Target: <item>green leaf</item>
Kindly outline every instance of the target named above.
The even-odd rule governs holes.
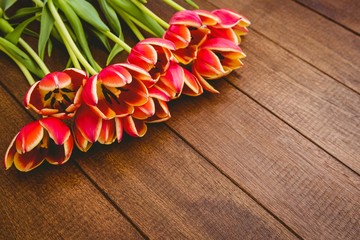
[[[139,9],[137,6],[130,1],[126,1],[108,0],[109,3],[120,16],[122,10],[140,22],[148,27],[157,37],[161,37],[164,33],[164,29],[152,18]]]
[[[0,38],[0,45],[5,49],[6,49],[9,54],[20,62],[31,72],[40,78],[42,78],[44,74],[43,72],[35,62],[25,53],[21,50],[15,45],[6,39],[1,37]]]
[[[53,46],[51,39],[50,38],[47,45],[47,50],[49,58],[50,57],[52,52]]]
[[[110,30],[109,29],[106,24],[102,21],[98,13],[92,4],[91,4],[85,0],[66,0],[79,17],[91,25],[99,31],[105,32]],[[58,1],[62,1],[64,0],[60,0]]]
[[[100,41],[110,53],[111,50],[111,47],[108,40],[107,36],[95,29],[91,29],[94,34]]]
[[[38,7],[25,7],[16,11],[16,13],[9,18],[11,19],[15,19],[27,17],[31,15],[33,15],[37,13],[41,12],[42,8]]]
[[[26,20],[21,23],[11,32],[7,34],[6,34],[5,38],[15,44],[17,44],[19,39],[21,36],[23,32],[27,26],[29,24],[37,18],[39,17],[37,16],[33,16],[33,17]]]
[[[67,2],[67,1],[62,0],[58,0],[57,3],[58,6],[64,14],[69,23],[71,27],[74,32],[79,44],[85,55],[90,64],[96,69],[99,69],[99,66],[94,59],[91,53],[85,33],[81,22],[80,19],[76,13],[72,8]]]
[[[47,6],[47,4],[45,4],[42,10],[40,25],[40,32],[38,44],[38,52],[41,59],[44,59],[44,54],[46,45],[49,38],[54,25],[54,19],[51,14]]]
[[[15,3],[18,1],[16,0],[0,0],[0,8],[4,10],[5,11],[9,8]]]
[[[109,54],[108,59],[107,57],[106,65],[109,65],[115,56],[119,53],[124,50],[120,45],[117,44],[116,43]]]
[[[98,2],[103,13],[106,19],[110,26],[110,27],[117,36],[120,36],[120,38],[123,36],[120,22],[118,17],[114,9],[108,4],[106,0],[98,0]]]

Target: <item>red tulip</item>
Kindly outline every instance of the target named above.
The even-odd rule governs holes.
[[[216,37],[225,38],[233,42],[238,45],[241,41],[241,36],[249,33],[247,28],[250,24],[250,21],[245,17],[241,15],[230,10],[222,9],[218,9],[211,12],[217,16],[220,20],[216,25],[209,27],[211,31],[211,37]]]
[[[84,87],[83,94],[83,101],[88,105],[103,119],[111,119],[115,117],[123,117],[131,114],[134,110],[134,106],[140,106],[148,101],[148,92],[146,87],[142,81],[135,77],[144,76],[140,73],[137,75],[133,74],[133,77],[127,69],[130,69],[129,65],[124,66],[120,64],[113,64],[103,69],[97,74],[88,79]],[[139,68],[134,65],[131,71]]]
[[[203,88],[211,92],[218,92],[210,85],[205,81],[208,80],[217,79],[226,75],[230,73],[231,71],[240,67],[243,65],[240,59],[244,58],[246,55],[242,51],[239,46],[235,44],[231,41],[226,39],[220,38],[213,38],[207,40],[201,47],[198,51],[196,59],[193,64],[193,72],[200,82]]]
[[[117,117],[107,120],[102,118],[87,105],[82,105],[78,110],[74,118],[73,131],[75,142],[77,146],[81,151],[85,152],[89,150],[93,143],[98,142],[102,144],[112,144],[116,139],[119,143],[122,139],[123,131],[122,123],[122,119]]]
[[[149,38],[144,40],[143,40],[136,44],[132,49],[127,59],[127,62],[138,66],[149,72],[152,78],[155,82],[166,72],[169,66],[172,56],[171,50],[175,50],[174,44],[170,41],[164,39],[158,38]],[[146,86],[150,88],[151,84],[148,84]]]
[[[88,78],[84,71],[74,68],[70,68],[60,72],[55,72],[47,74],[44,78],[32,85],[25,96],[24,100],[24,104],[27,109],[32,109],[39,114],[46,116],[54,116],[60,118],[69,118],[73,116],[76,110],[81,104],[82,83]]]
[[[188,64],[193,61],[196,57],[198,47],[206,40],[208,35],[210,31],[204,24],[199,14],[198,15],[195,11],[186,10],[177,12],[173,15],[169,22],[170,26],[164,35],[164,39],[172,41],[175,44],[176,50],[172,52],[178,61],[184,64]],[[206,14],[205,15],[206,11],[199,11],[205,22],[210,23],[211,16],[217,19],[215,15],[210,14]]]
[[[14,164],[17,169],[26,172],[31,170],[40,165],[45,159],[50,163],[56,165],[62,164],[69,160],[72,152],[74,143],[70,130],[67,125],[57,118],[52,117],[48,117],[30,123],[23,127],[16,136],[15,136],[7,150],[4,160],[5,168],[8,169]]]

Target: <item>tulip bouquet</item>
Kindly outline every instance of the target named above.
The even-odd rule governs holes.
[[[109,144],[122,141],[123,133],[133,137],[142,137],[146,132],[148,123],[164,122],[171,117],[167,103],[183,94],[191,96],[201,95],[204,90],[214,93],[219,93],[209,82],[222,77],[242,66],[241,59],[246,56],[240,48],[241,36],[247,33],[250,22],[245,17],[230,10],[218,9],[213,11],[199,10],[186,10],[173,1],[163,1],[178,10],[167,23],[153,13],[139,0],[124,1],[118,0],[99,0],[98,3],[110,27],[103,22],[92,3],[84,0],[51,0],[45,1],[33,0],[36,6],[21,9],[15,13],[15,17],[28,16],[27,20],[19,24],[13,29],[11,25],[5,29],[0,26],[6,37],[0,37],[0,49],[11,57],[19,66],[31,85],[24,98],[24,107],[39,114],[41,118],[24,126],[13,139],[9,146],[4,159],[5,168],[9,169],[14,164],[19,171],[30,171],[45,161],[58,166],[68,161],[75,146],[85,153],[94,143]],[[43,61],[45,41],[50,46],[49,35],[58,38],[64,44],[69,54],[69,65],[62,71],[49,72]],[[107,66],[102,69],[92,56],[85,35],[86,30],[92,31],[107,46],[108,38],[116,44],[110,50]],[[39,47],[37,55],[20,36],[25,31],[27,24],[36,19],[40,19]],[[140,40],[135,46],[131,47],[124,42],[118,16],[122,19]],[[129,52],[125,62],[110,64],[111,59],[122,50]],[[2,21],[7,24],[7,17],[4,12],[11,4],[2,5]],[[40,76],[41,80],[34,82],[31,75]],[[143,37],[142,32],[152,34],[147,38]],[[138,19],[139,14],[144,17]]]

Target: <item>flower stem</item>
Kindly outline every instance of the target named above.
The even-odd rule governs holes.
[[[163,0],[163,2],[164,2],[174,9],[178,11],[186,10],[186,9],[172,0]]]
[[[119,11],[118,13],[120,16],[125,22],[135,35],[138,39],[138,40],[142,41],[141,40],[145,39],[145,38],[138,28],[130,19],[125,13],[121,11],[121,12]]]
[[[137,0],[131,0],[132,4],[133,3],[141,10],[151,17],[156,21],[162,26],[166,29],[170,28],[169,27],[169,24],[163,20],[154,13],[143,4],[141,3]]]
[[[44,73],[45,75],[49,73],[51,73],[45,64],[34,50],[28,45],[26,41],[25,41],[21,38],[19,38],[19,44],[26,50],[39,66]]]
[[[107,32],[103,32],[107,37],[119,45],[124,48],[124,50],[128,52],[129,54],[131,50],[131,47],[122,40],[115,35],[109,31],[105,31]]]
[[[10,57],[18,66],[22,72],[23,74],[26,78],[29,84],[31,85],[35,83],[35,81],[29,70],[26,68],[24,64],[23,64],[14,57],[4,48],[0,45],[0,50],[2,51]]]
[[[54,18],[56,27],[58,28],[58,31],[62,37],[64,42],[67,42],[69,46],[72,50],[74,54],[79,61],[85,68],[90,74],[97,74],[97,72],[87,61],[81,53],[80,51],[71,37],[67,29],[55,7],[52,0],[50,0],[46,3],[48,3],[49,9],[51,13]]]

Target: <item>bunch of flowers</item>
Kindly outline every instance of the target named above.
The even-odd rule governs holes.
[[[219,92],[208,82],[223,77],[244,64],[240,60],[246,56],[239,46],[241,41],[241,36],[248,32],[247,27],[250,23],[245,17],[230,10],[218,9],[211,12],[203,10],[185,10],[181,9],[172,16],[162,36],[143,39],[131,48],[118,38],[122,48],[129,52],[127,59],[121,63],[110,64],[102,69],[95,64],[97,70],[83,58],[75,43],[67,35],[68,31],[57,13],[51,0],[48,0],[49,12],[53,14],[58,31],[68,47],[70,56],[75,67],[70,67],[60,72],[49,72],[39,81],[33,83],[24,98],[24,107],[41,115],[40,119],[32,122],[23,127],[10,143],[4,159],[5,168],[9,169],[13,164],[21,171],[29,171],[40,165],[45,160],[51,164],[59,165],[68,161],[75,146],[83,152],[88,151],[94,143],[107,144],[121,141],[124,133],[133,137],[143,137],[147,130],[147,124],[166,121],[171,117],[167,102],[179,98],[183,94],[191,96],[201,95],[204,90],[215,93]],[[85,67],[83,71],[77,60]]]

